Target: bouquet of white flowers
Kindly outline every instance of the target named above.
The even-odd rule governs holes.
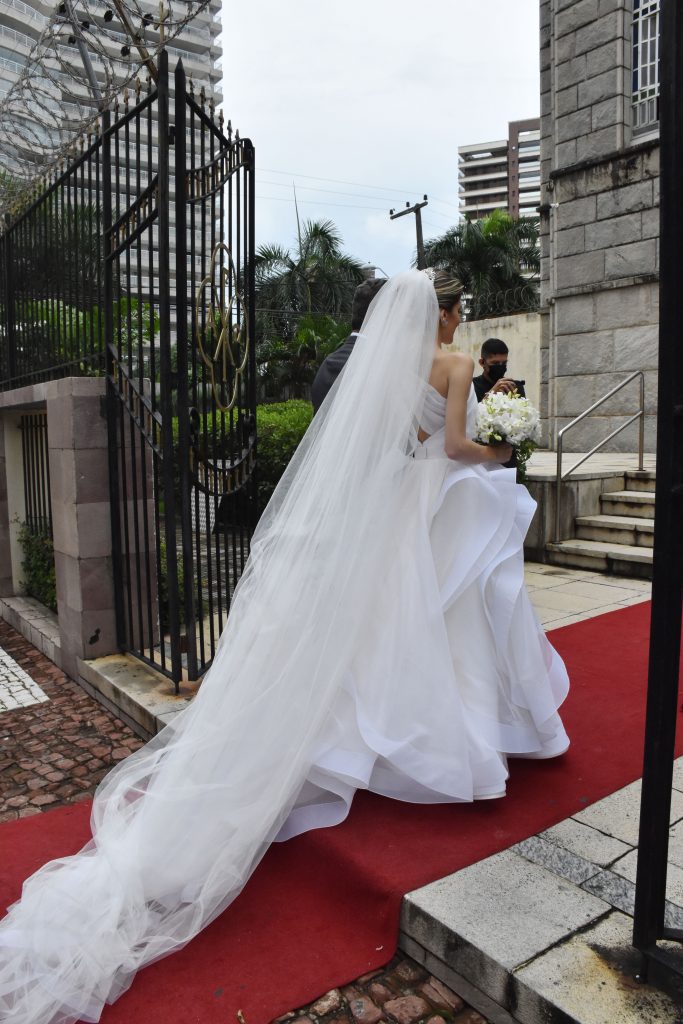
[[[540,418],[538,410],[525,398],[516,393],[490,392],[479,405],[477,415],[475,439],[484,444],[492,444],[506,442],[512,445],[515,450],[518,473],[522,480],[525,476],[525,465],[540,441]]]

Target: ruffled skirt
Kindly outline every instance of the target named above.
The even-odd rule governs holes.
[[[418,449],[404,476],[400,516],[383,526],[393,537],[391,556],[377,582],[373,613],[363,625],[362,638],[317,743],[314,762],[294,808],[278,837],[283,840],[308,829],[341,822],[348,813],[355,790],[362,787],[398,800],[426,803],[464,801],[503,795],[508,774],[507,755],[545,759],[562,753],[570,744],[557,711],[569,691],[566,669],[539,624],[524,584],[523,542],[536,507],[526,488],[517,484],[515,470],[489,465],[468,465],[445,459],[440,437]]]

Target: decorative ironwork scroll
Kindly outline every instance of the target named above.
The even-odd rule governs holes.
[[[229,247],[222,241],[213,248],[209,272],[200,283],[196,300],[197,310],[202,308],[207,288],[211,290],[211,300],[205,330],[206,337],[202,339],[202,331],[199,316],[195,333],[196,345],[203,361],[209,372],[213,396],[216,406],[223,412],[229,412],[235,405],[239,391],[239,382],[247,367],[249,351],[249,339],[246,321],[244,298],[239,288],[235,267]],[[215,283],[216,266],[222,252],[226,254],[228,265],[220,263],[218,284]],[[233,311],[236,305],[241,314],[239,327],[233,323]],[[231,393],[227,403],[222,400],[226,389]],[[213,300],[218,291],[218,304]]]

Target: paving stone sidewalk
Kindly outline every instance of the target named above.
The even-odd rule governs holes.
[[[100,781],[113,765],[141,746],[143,741],[93,699],[9,625],[0,620],[0,648],[9,658],[0,661],[0,687],[13,698],[8,710],[0,710],[0,823],[38,813],[44,810],[90,797]]]
[[[487,1020],[413,960],[400,953],[383,968],[362,976],[350,985],[334,989],[307,1006],[283,1015],[273,1024],[488,1024]]]

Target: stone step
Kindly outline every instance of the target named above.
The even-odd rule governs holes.
[[[652,562],[653,552],[649,548],[630,545],[624,545],[590,540],[577,539],[563,541],[558,544],[549,543],[546,547],[548,561],[552,564],[585,569],[617,575],[648,579],[652,579]]]
[[[680,987],[661,986],[633,979],[641,963],[632,946],[640,787],[639,781],[616,791],[545,831],[405,895],[401,906],[399,946],[494,1024],[681,1024]],[[683,912],[680,897],[672,885],[665,911],[667,927],[679,929]],[[678,823],[683,812],[683,793],[679,792],[681,759],[675,765],[670,821]],[[670,863],[670,878],[676,868]]]
[[[649,519],[654,519],[654,511],[655,497],[653,492],[625,490],[624,491],[606,492],[600,495],[601,510],[605,515],[621,515]]]
[[[653,548],[654,532],[654,520],[628,516],[602,514],[596,515],[580,516],[576,518],[577,539],[631,546],[649,548]]]
[[[625,475],[625,488],[630,491],[650,492],[654,494],[656,483],[656,472],[645,470],[641,472],[639,471],[627,472]]]

